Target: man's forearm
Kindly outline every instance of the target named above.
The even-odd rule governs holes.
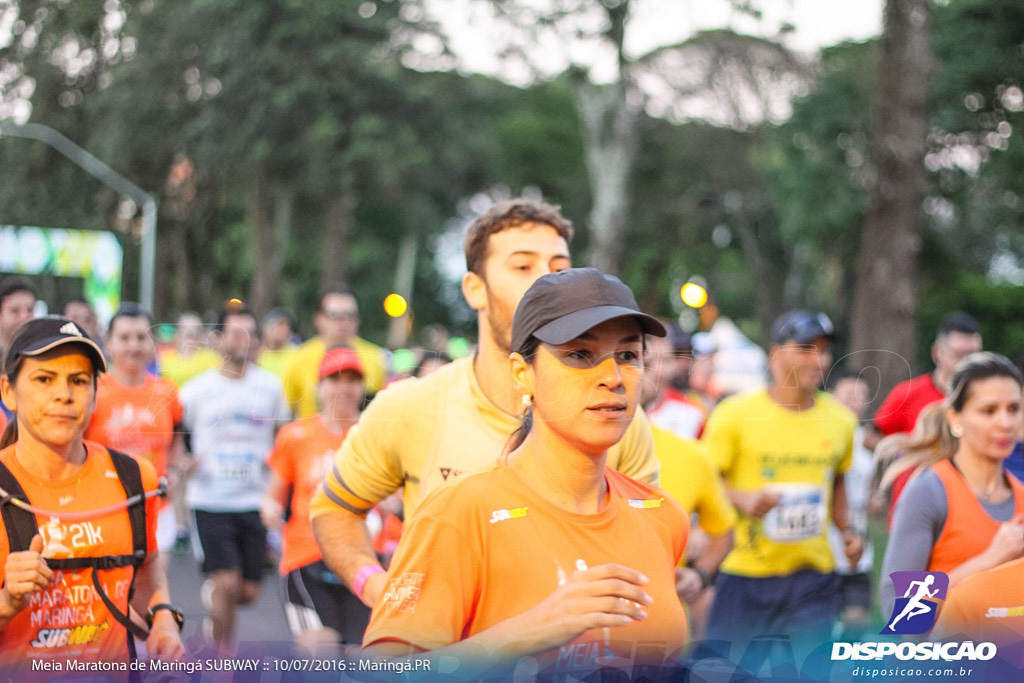
[[[730,528],[730,530],[718,535],[709,535],[707,544],[700,556],[693,564],[694,567],[699,567],[713,576],[717,571],[721,563],[733,548],[733,532]]]
[[[832,520],[836,527],[843,531],[849,528],[852,522],[849,515],[846,492],[844,483],[845,479],[844,474],[836,474],[834,479],[832,497],[831,514]]]
[[[378,560],[371,543],[364,518],[347,510],[339,510],[318,516],[312,520],[313,532],[328,568],[344,581],[349,588],[354,590],[355,578],[360,569],[368,564],[377,564]]]

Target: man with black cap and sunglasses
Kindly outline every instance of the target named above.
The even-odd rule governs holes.
[[[767,634],[788,633],[797,640],[830,632],[839,610],[839,585],[827,535],[830,520],[843,532],[845,560],[855,564],[862,550],[862,538],[848,521],[843,475],[851,463],[855,418],[846,407],[819,389],[831,363],[830,344],[835,332],[826,315],[793,310],[779,317],[772,326],[769,359],[770,386],[724,400],[711,414],[704,437],[724,477],[730,498],[740,513],[733,550],[725,560],[715,583],[717,596],[709,614],[709,639],[744,640]]]

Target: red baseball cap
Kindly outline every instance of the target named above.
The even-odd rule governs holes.
[[[353,349],[346,347],[336,347],[327,351],[322,360],[319,367],[319,379],[323,379],[327,377],[343,371],[348,370],[355,372],[362,377],[364,375],[362,364],[358,355]]]

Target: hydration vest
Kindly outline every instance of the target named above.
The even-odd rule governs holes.
[[[127,507],[132,537],[133,552],[130,554],[67,558],[47,558],[47,565],[53,570],[78,570],[91,568],[94,588],[113,617],[128,630],[129,634],[144,640],[148,635],[145,630],[131,620],[126,611],[122,612],[104,590],[99,579],[99,570],[132,567],[127,600],[128,606],[133,596],[137,568],[145,561],[147,555],[146,500],[139,464],[132,456],[107,448],[119,480],[126,493],[126,500],[131,501]],[[8,493],[0,499],[0,513],[8,535],[10,553],[28,551],[33,537],[39,533],[35,514],[13,503],[14,499],[31,504],[21,486],[8,467],[0,461],[0,487]],[[132,661],[136,658],[134,638],[129,637],[127,641]]]

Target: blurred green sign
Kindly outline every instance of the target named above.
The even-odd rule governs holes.
[[[0,227],[0,271],[29,275],[50,274],[62,277],[78,277],[84,279],[84,296],[92,304],[100,321],[108,321],[120,304],[123,256],[123,250],[115,235],[108,231],[76,230],[5,225]]]

